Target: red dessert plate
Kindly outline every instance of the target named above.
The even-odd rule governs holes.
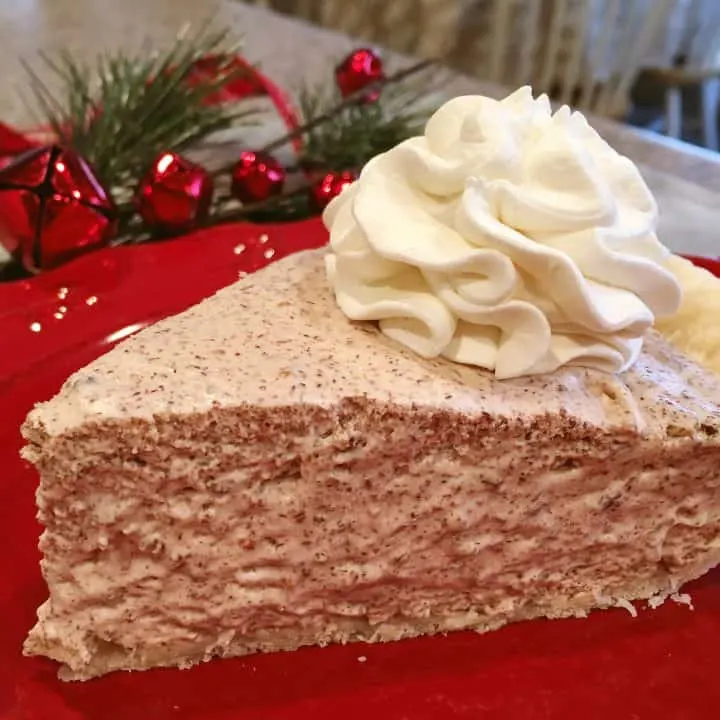
[[[167,243],[97,252],[31,281],[0,285],[0,612],[0,720],[144,720],[329,719],[438,720],[446,718],[517,720],[561,719],[668,720],[715,718],[720,714],[720,571],[686,587],[695,609],[669,601],[655,611],[638,604],[636,619],[624,610],[598,611],[585,620],[537,621],[513,625],[484,636],[466,632],[389,644],[337,646],[219,661],[187,670],[155,670],[144,673],[119,673],[83,684],[65,684],[56,679],[57,666],[48,660],[22,657],[21,645],[46,592],[39,572],[34,502],[35,472],[19,458],[20,424],[31,406],[55,393],[67,375],[144,325],[188,306],[237,278],[295,250],[323,245],[326,237],[319,221],[273,226],[231,225]],[[705,260],[701,263],[720,274],[720,263]]]

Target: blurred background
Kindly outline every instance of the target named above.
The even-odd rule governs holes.
[[[507,87],[530,83],[536,91],[548,92],[557,101],[718,151],[720,96],[720,0],[353,0],[240,0],[294,16],[406,54],[440,58],[459,71]]]

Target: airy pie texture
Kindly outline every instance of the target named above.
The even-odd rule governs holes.
[[[331,233],[327,269],[340,308],[350,319],[377,321],[383,333],[425,357],[440,356],[493,371],[500,379],[549,372],[572,363],[618,373],[633,364],[641,349],[643,335],[658,317],[677,313],[682,295],[679,282],[666,264],[670,254],[656,237],[657,205],[634,163],[617,153],[590,127],[583,116],[564,107],[553,114],[546,96],[534,100],[530,88],[523,88],[501,101],[479,96],[458,97],[444,105],[428,122],[424,135],[410,139],[368,163],[358,180],[329,205],[323,218]]]

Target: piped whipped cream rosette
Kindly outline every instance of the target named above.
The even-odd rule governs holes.
[[[664,265],[670,253],[656,237],[657,205],[634,163],[613,150],[589,125],[583,116],[564,107],[553,114],[546,95],[534,100],[530,88],[523,88],[501,101],[479,96],[458,97],[443,105],[427,123],[424,135],[406,141],[368,162],[359,179],[329,205],[323,217],[331,236],[326,270],[340,308],[352,320],[377,321],[382,332],[426,358],[438,356],[488,369],[501,378],[550,372],[569,363],[620,373],[634,362],[642,348],[642,337],[657,317],[675,314],[681,302],[681,285]]]

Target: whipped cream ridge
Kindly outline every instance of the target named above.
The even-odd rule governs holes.
[[[670,254],[656,237],[657,205],[635,164],[611,148],[580,114],[564,106],[553,114],[546,95],[535,99],[526,86],[500,102],[483,96],[460,96],[446,103],[429,119],[423,136],[411,138],[367,163],[358,180],[328,205],[323,219],[330,232],[330,252],[326,258],[328,277],[341,310],[352,320],[377,321],[382,332],[425,357],[439,356],[492,371],[500,378],[545,373],[572,364],[619,373],[632,365],[641,350],[644,333],[658,316],[675,314],[681,303],[681,287],[671,272],[663,266]]]

